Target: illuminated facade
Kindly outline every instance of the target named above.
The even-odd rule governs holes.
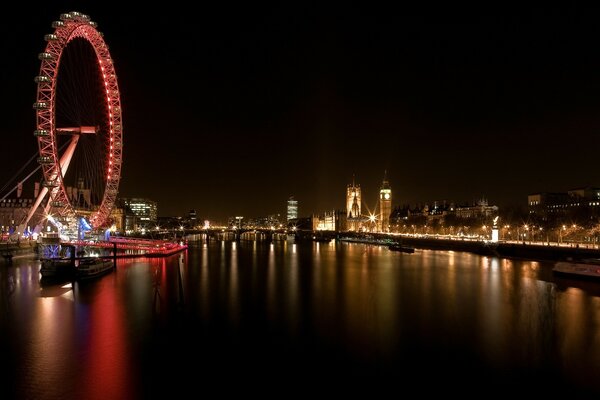
[[[294,199],[293,195],[288,199],[287,204],[287,222],[290,222],[290,220],[297,220],[298,216],[298,201]]]
[[[600,188],[590,187],[571,189],[567,192],[551,193],[538,193],[528,195],[528,210],[530,214],[545,221],[563,223],[576,221],[581,223],[588,222],[592,219],[596,219],[600,217]]]
[[[110,220],[112,221],[114,228],[117,232],[124,232],[125,230],[125,212],[123,208],[114,206],[112,209],[110,215]]]
[[[490,218],[496,216],[498,213],[498,206],[492,205],[488,205],[488,201],[485,199],[480,199],[476,205],[466,206],[456,206],[454,209],[454,214],[459,218],[471,219],[484,218]]]
[[[379,199],[380,209],[380,214],[378,222],[378,231],[386,233],[390,231],[390,218],[391,210],[392,194],[391,189],[389,183],[387,179],[387,174],[385,174],[383,182],[380,191]]]
[[[354,178],[352,184],[347,186],[346,201],[347,230],[352,231],[357,231],[359,230],[363,220],[361,212],[361,190],[360,185],[355,184]]]
[[[322,214],[312,216],[312,231],[335,231],[337,232],[346,230],[347,219],[344,211],[337,211],[333,210],[330,212],[326,212]]]
[[[17,186],[16,197],[11,197],[0,200],[0,232],[2,232],[3,237],[9,233],[22,234],[26,231],[39,231],[42,227],[41,225],[47,223],[43,207],[39,207],[31,217],[26,226],[24,224],[38,194],[40,186],[37,181],[33,187],[28,185],[24,187],[21,184]]]
[[[129,208],[134,215],[135,213],[137,225],[136,229],[146,228],[147,229],[153,227],[157,222],[157,202],[148,199],[140,198],[126,198],[122,199],[125,206]]]
[[[14,232],[18,229],[18,225],[25,219],[34,201],[32,198],[11,198],[7,199],[0,200],[0,232],[2,232],[3,236]]]

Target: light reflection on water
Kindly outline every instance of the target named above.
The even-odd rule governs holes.
[[[271,384],[301,380],[306,391],[314,383],[351,392],[356,385],[383,387],[399,380],[409,386],[424,373],[450,384],[468,376],[470,380],[509,390],[556,393],[559,389],[600,391],[600,283],[554,279],[550,263],[502,259],[458,252],[418,250],[415,254],[396,253],[382,247],[350,243],[239,243],[212,242],[191,247],[187,252],[167,258],[119,260],[117,271],[87,284],[65,282],[40,284],[38,260],[18,259],[13,266],[0,265],[0,349],[7,363],[15,367],[0,381],[16,398],[146,398],[164,390],[170,393],[196,388],[199,378],[206,389],[226,377],[231,380],[271,379]],[[335,386],[348,378],[354,386]],[[437,384],[424,391],[440,389]]]

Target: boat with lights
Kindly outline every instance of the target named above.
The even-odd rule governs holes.
[[[416,252],[414,247],[405,245],[399,242],[397,242],[389,245],[388,244],[388,249],[393,251],[397,251],[407,253],[412,253]]]
[[[116,267],[113,260],[109,258],[93,257],[85,257],[78,260],[75,272],[75,278],[78,280],[85,280],[98,277],[110,272]]]
[[[560,275],[577,277],[589,279],[600,279],[600,259],[584,259],[577,261],[560,261],[556,263],[553,269],[553,272]]]

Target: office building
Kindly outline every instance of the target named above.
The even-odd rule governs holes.
[[[287,220],[288,224],[291,220],[297,220],[298,218],[298,201],[294,199],[293,195],[288,199],[287,204]]]

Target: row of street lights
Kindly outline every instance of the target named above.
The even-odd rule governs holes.
[[[583,227],[576,224],[568,225],[562,225],[558,229],[548,230],[541,226],[531,224],[515,225],[505,224],[499,228],[499,239],[506,241],[531,242],[556,242],[560,244],[568,237],[570,242],[582,242],[582,238],[578,238],[577,235],[583,232]],[[412,224],[410,225],[396,226],[396,233],[421,234],[437,234],[445,236],[479,236],[483,238],[487,238],[491,237],[491,226],[484,224],[480,228],[476,228],[465,226],[450,226],[446,227],[442,226],[436,229],[430,225],[425,224],[421,225]]]

